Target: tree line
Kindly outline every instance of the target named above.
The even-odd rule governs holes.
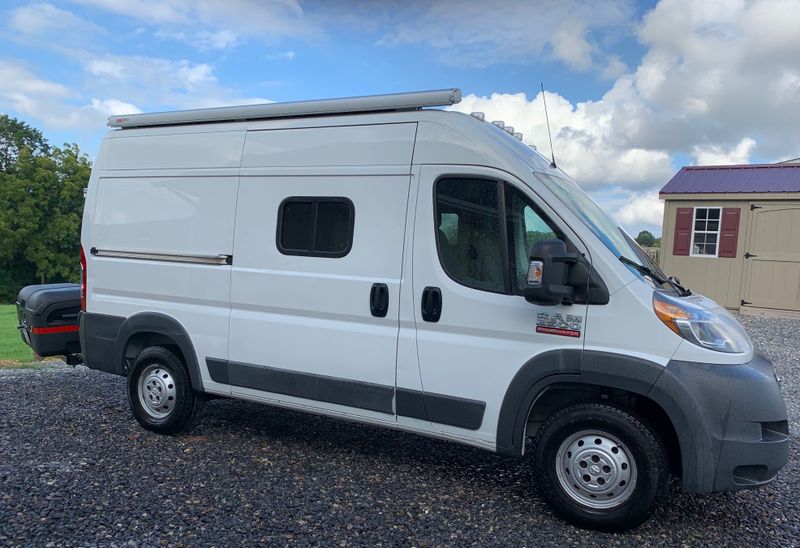
[[[90,158],[81,152],[76,144],[66,144],[62,147],[52,147],[40,131],[19,120],[0,113],[0,302],[13,302],[19,290],[28,284],[70,281],[78,281],[80,277],[79,253],[80,231],[84,200],[84,190],[88,185],[91,169]]]

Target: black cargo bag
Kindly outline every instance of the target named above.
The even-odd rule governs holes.
[[[23,340],[27,344],[40,356],[67,356],[81,353],[79,338],[80,285],[69,283],[29,285],[20,291],[16,300],[20,334]]]

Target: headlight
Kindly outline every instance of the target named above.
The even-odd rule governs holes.
[[[752,343],[740,324],[723,308],[702,296],[685,297],[681,298],[671,296],[659,291],[653,291],[653,306],[655,313],[664,324],[677,334],[696,345],[713,350],[728,353],[746,353],[752,349]]]

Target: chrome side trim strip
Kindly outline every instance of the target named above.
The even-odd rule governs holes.
[[[156,261],[167,262],[174,262],[198,264],[221,265],[231,265],[233,257],[229,255],[222,254],[218,255],[194,255],[172,254],[130,251],[98,249],[93,247],[89,252],[94,256],[116,258],[132,259]]]

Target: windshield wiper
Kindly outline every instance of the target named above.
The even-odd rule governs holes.
[[[688,296],[692,294],[690,290],[684,287],[673,277],[665,277],[658,274],[648,267],[640,264],[624,256],[620,256],[619,260],[625,264],[633,267],[642,274],[648,276],[660,284],[668,284],[677,289],[680,296]]]

